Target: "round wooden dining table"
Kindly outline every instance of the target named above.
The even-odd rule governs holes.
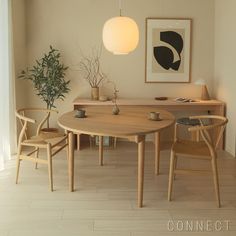
[[[160,131],[169,127],[174,123],[175,119],[171,113],[164,110],[142,106],[127,106],[121,107],[121,111],[119,115],[112,115],[112,108],[110,107],[86,107],[86,118],[76,118],[76,111],[66,113],[59,117],[58,122],[59,126],[68,132],[69,152],[68,150],[69,158],[69,187],[70,191],[74,191],[74,134],[86,134],[99,136],[99,161],[100,165],[103,165],[103,137],[106,136],[126,138],[137,143],[138,145],[138,207],[143,207],[144,168],[145,148],[145,138],[147,134],[155,133],[155,171],[158,175],[160,152]],[[149,112],[160,112],[160,120],[154,121],[149,119]]]

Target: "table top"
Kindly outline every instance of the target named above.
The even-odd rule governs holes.
[[[106,107],[86,107],[86,118],[75,118],[76,111],[66,113],[59,117],[58,122],[59,126],[69,131],[76,133],[88,134],[92,135],[105,136],[123,137],[132,136],[138,136],[156,132],[166,128],[170,126],[174,123],[175,119],[173,115],[169,112],[162,110],[145,107],[122,107],[119,115],[112,115],[112,107],[108,106]],[[149,112],[154,112],[160,112],[161,121],[154,121],[148,119]]]
[[[194,102],[178,102],[174,100],[176,98],[169,98],[166,100],[157,100],[149,98],[121,98],[117,99],[117,104],[120,105],[138,105],[143,106],[147,105],[152,106],[215,106],[224,105],[224,102],[217,100],[211,99],[213,100],[204,100],[196,99],[192,98],[196,101]],[[113,105],[112,101],[104,101],[92,100],[88,98],[82,98],[78,97],[74,99],[73,104],[74,105],[101,105],[99,106]]]

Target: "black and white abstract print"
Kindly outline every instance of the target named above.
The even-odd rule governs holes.
[[[161,32],[160,33],[160,42],[163,42],[167,44],[154,47],[153,48],[153,54],[156,61],[160,66],[166,70],[172,69],[176,71],[178,71],[180,67],[181,61],[181,53],[183,49],[183,44],[184,44],[182,36],[178,33],[173,31],[163,31]],[[175,51],[178,55],[178,57],[176,61],[174,55]]]

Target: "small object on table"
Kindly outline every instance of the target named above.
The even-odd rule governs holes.
[[[115,105],[112,110],[112,114],[114,115],[118,115],[120,111],[119,107],[116,105]]]
[[[163,97],[165,96],[161,97],[155,97],[155,100],[158,100],[163,101],[168,99],[168,97]]]
[[[197,102],[195,100],[188,98],[178,97],[180,98],[175,98],[174,101],[182,103],[191,102]]]
[[[76,109],[76,115],[74,115],[78,118],[85,118],[86,117],[85,113],[86,115],[86,111],[82,109],[78,109],[77,111]]]
[[[207,82],[203,79],[200,78],[196,81],[195,82],[196,85],[200,85],[202,90],[201,95],[201,100],[211,100],[210,96],[209,95],[206,83]]]
[[[160,117],[160,112],[150,112],[149,115],[149,119],[152,120],[157,121],[161,120]]]

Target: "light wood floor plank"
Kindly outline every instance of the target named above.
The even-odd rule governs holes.
[[[39,165],[39,169],[35,171],[33,163],[22,162],[21,166],[19,184],[15,186],[15,160],[9,161],[5,170],[0,172],[0,236],[62,236],[66,235],[75,236],[169,236],[192,236],[236,236],[236,160],[224,152],[220,152],[218,162],[219,170],[220,188],[222,203],[222,209],[216,209],[212,177],[184,176],[177,176],[174,185],[172,202],[167,202],[167,194],[169,163],[170,151],[161,151],[160,176],[155,176],[154,171],[154,144],[146,144],[144,195],[144,209],[137,208],[137,145],[130,143],[119,142],[116,149],[104,150],[104,166],[98,166],[98,149],[85,149],[75,153],[75,185],[76,191],[72,193],[68,191],[67,162],[65,152],[60,153],[53,161],[54,193],[48,192],[48,176],[46,166]],[[170,232],[167,227],[167,223],[171,220],[179,221],[194,220],[230,221],[230,231],[212,232]],[[206,169],[210,166],[202,162],[191,161],[181,163],[181,157],[179,161],[181,167],[193,167]]]

